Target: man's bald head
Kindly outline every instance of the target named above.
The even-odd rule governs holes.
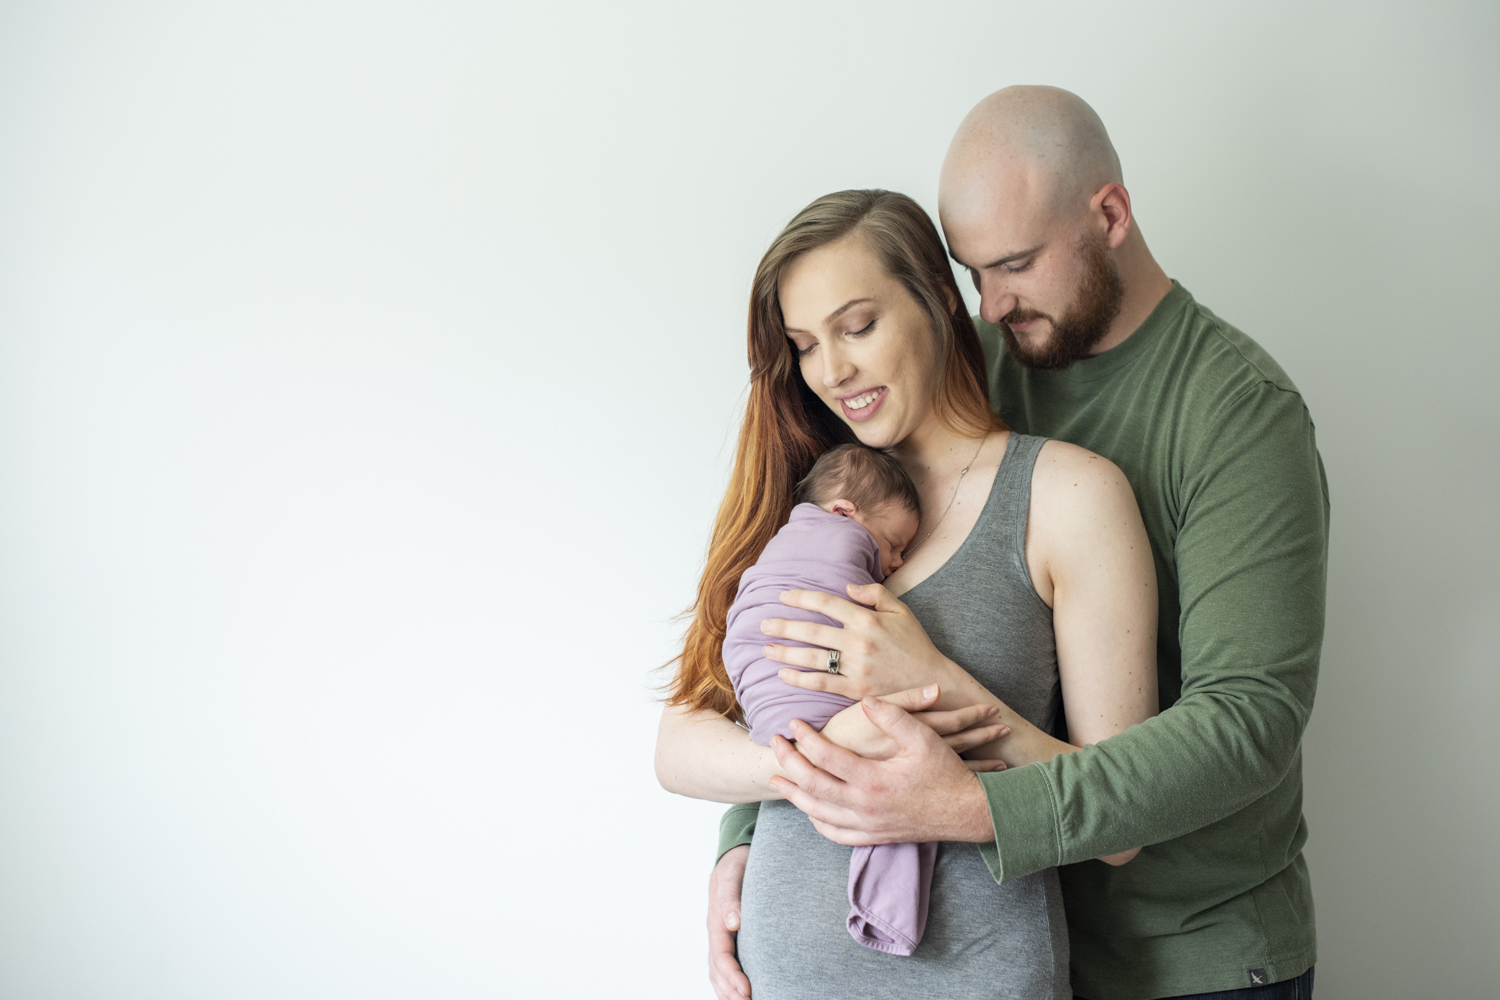
[[[1012,86],[989,95],[971,110],[957,131],[944,162],[940,188],[940,212],[946,219],[995,214],[1001,201],[1063,216],[1083,211],[1094,193],[1108,183],[1123,183],[1119,161],[1102,121],[1088,104],[1069,91],[1047,86]]]
[[[1154,261],[1135,227],[1116,152],[1098,115],[1077,95],[1049,86],[1015,86],[990,94],[969,113],[957,132],[944,163],[939,195],[940,218],[952,257],[968,270],[980,295],[980,318],[1000,326],[1009,354],[1023,365],[1056,370],[1114,345],[1143,319],[1131,310],[1157,302],[1170,282]]]

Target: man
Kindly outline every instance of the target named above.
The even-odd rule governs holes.
[[[1312,705],[1322,638],[1328,518],[1326,482],[1307,409],[1291,380],[1259,346],[1200,305],[1156,264],[1134,221],[1120,166],[1101,120],[1080,98],[1052,87],[1012,87],[985,98],[962,123],[942,168],[939,215],[954,259],[969,270],[981,295],[979,330],[989,359],[992,402],[1012,429],[1077,443],[1114,461],[1132,482],[1151,541],[1161,593],[1158,662],[1161,715],[1103,743],[1038,765],[973,776],[933,732],[890,705],[866,702],[868,715],[903,746],[901,763],[862,760],[815,735],[777,750],[783,776],[772,784],[839,843],[975,839],[997,882],[1059,865],[1069,921],[1074,991],[1090,1000],[1150,1000],[1234,991],[1234,997],[1310,997],[1316,954],[1312,894],[1304,860],[1300,742]],[[740,884],[757,806],[734,806],[725,817],[710,903],[711,971],[721,998],[746,990],[732,952]],[[1121,868],[1087,860],[1144,843],[1140,856]]]

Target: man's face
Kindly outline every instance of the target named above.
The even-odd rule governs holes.
[[[981,297],[980,317],[999,326],[1011,354],[1019,363],[1032,368],[1058,370],[1089,356],[1108,332],[1125,294],[1118,270],[1101,240],[1088,232],[1083,219],[1061,219],[1034,185],[1018,184],[1014,189],[1015,197],[971,199],[941,213],[951,256],[968,270]]]

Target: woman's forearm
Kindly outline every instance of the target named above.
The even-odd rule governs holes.
[[[1007,716],[1015,715],[1003,702],[959,664],[946,657],[942,657],[939,668],[931,671],[933,675],[920,677],[921,684],[940,684],[940,694],[934,710],[949,710],[978,704],[995,705],[1001,709],[1001,721],[1009,722]]]
[[[1006,725],[1011,729],[1009,735],[970,750],[964,756],[973,759],[1000,759],[1013,768],[1036,762],[1050,760],[1058,754],[1074,752],[1082,747],[1062,741],[1039,729],[1017,713],[954,661],[946,660],[941,681],[941,694],[934,708],[945,709],[981,704],[996,706],[999,714],[990,722]]]
[[[753,802],[782,798],[769,785],[769,778],[780,772],[772,748],[752,743],[746,730],[722,717],[708,711],[691,711],[669,706],[664,709],[659,728],[655,759],[657,778],[666,790],[689,797],[727,803]]]
[[[963,755],[971,759],[1003,759],[1010,768],[1041,760],[1049,760],[1058,753],[1077,749],[1042,732],[1013,710],[957,663],[945,657],[940,676],[941,693],[935,708],[948,709],[970,705],[994,705],[998,710],[998,716],[989,721],[1009,726],[1009,735],[970,750]]]
[[[1000,713],[996,720],[1010,727],[1011,731],[1009,735],[971,750],[965,756],[974,759],[1003,759],[1010,769],[1032,763],[1050,760],[1060,753],[1068,753],[1081,749],[1058,739],[1034,726],[1000,702]]]

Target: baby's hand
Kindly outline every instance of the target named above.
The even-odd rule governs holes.
[[[914,718],[933,729],[955,753],[959,754],[1007,735],[1010,727],[993,721],[999,710],[994,705],[974,705],[947,711],[924,711],[937,702],[940,692],[936,685],[899,692],[879,699],[911,713]],[[895,754],[897,748],[893,740],[870,719],[857,702],[835,715],[821,731],[832,742],[862,757],[874,760],[885,760]],[[996,771],[1004,769],[1005,763],[997,760],[965,761],[972,771]]]

